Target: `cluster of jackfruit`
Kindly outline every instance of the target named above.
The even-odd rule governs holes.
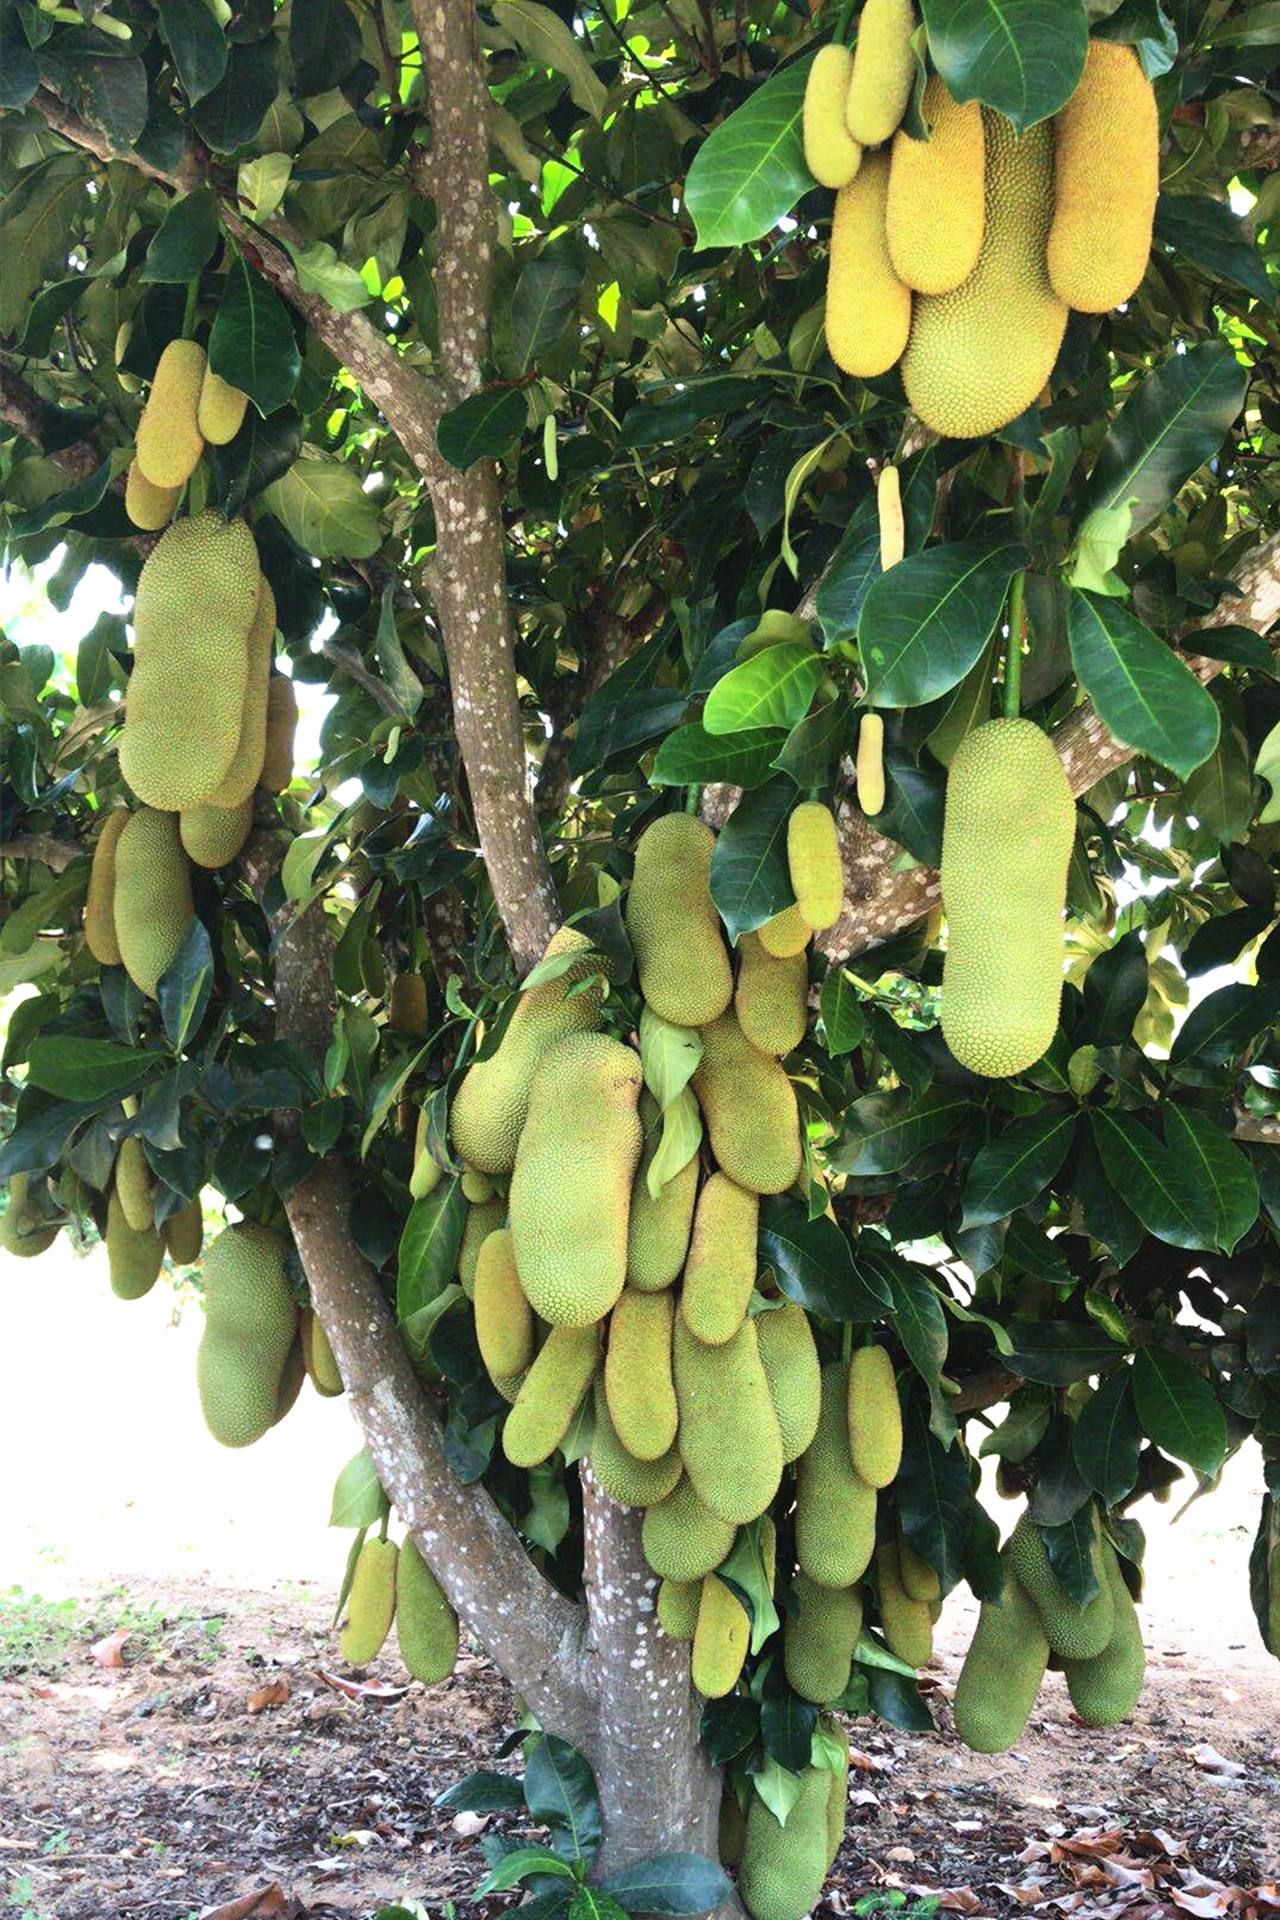
[[[1136,1703],[1145,1674],[1145,1653],[1137,1613],[1116,1552],[1091,1511],[1091,1561],[1096,1590],[1090,1601],[1079,1605],[1063,1589],[1050,1563],[1040,1531],[1025,1514],[1003,1550],[1004,1584],[1000,1601],[983,1601],[975,1634],[957,1683],[954,1705],[956,1732],[969,1747],[984,1754],[1004,1751],[1016,1742],[1027,1723],[1051,1656],[1062,1666],[1074,1710],[1087,1725],[1106,1728],[1128,1717]]]
[[[970,439],[999,430],[1034,402],[1050,378],[1071,308],[1099,314],[1129,299],[1141,282],[1149,256],[1159,176],[1159,126],[1155,94],[1133,47],[1102,39],[1090,41],[1081,81],[1059,115],[1019,135],[1004,116],[973,101],[959,104],[936,73],[926,82],[921,111],[930,137],[918,140],[902,125],[916,72],[912,0],[865,0],[855,47],[825,45],[811,63],[804,105],[804,154],[816,180],[837,190],[829,259],[826,322],[827,347],[841,369],[862,379],[881,375],[900,362],[908,402],[922,422],[941,434]]]
[[[400,1657],[410,1676],[428,1685],[439,1684],[453,1673],[458,1649],[458,1622],[437,1579],[412,1538],[407,1536],[398,1547],[383,1534],[362,1541],[352,1570],[340,1640],[341,1655],[352,1666],[365,1666],[377,1657],[395,1624]]]
[[[160,355],[136,434],[135,456],[127,474],[125,500],[128,517],[139,530],[154,532],[168,525],[207,445],[225,445],[238,433],[247,407],[247,396],[208,368],[204,350],[196,341],[180,339],[169,342]]]

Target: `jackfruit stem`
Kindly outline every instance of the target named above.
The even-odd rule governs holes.
[[[691,784],[686,790],[684,808],[685,812],[691,814],[697,814],[700,802],[701,790],[700,784]]]
[[[182,324],[181,337],[185,339],[192,339],[200,284],[200,275],[196,274],[188,283]]]
[[[1019,570],[1014,576],[1011,584],[1008,607],[1009,634],[1005,664],[1004,687],[1004,717],[1015,720],[1021,714],[1022,644],[1025,616],[1025,571]]]
[[[855,4],[855,0],[843,0],[837,19],[832,37],[835,44],[847,44]]]

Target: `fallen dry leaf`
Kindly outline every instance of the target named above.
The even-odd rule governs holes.
[[[879,1773],[891,1770],[892,1763],[889,1759],[871,1755],[859,1749],[851,1748],[849,1758],[851,1769],[863,1772]]]
[[[394,1702],[404,1697],[409,1691],[409,1686],[390,1683],[355,1682],[321,1668],[316,1670],[319,1678],[336,1692],[350,1699],[367,1701],[377,1704]]]
[[[287,1677],[281,1675],[256,1690],[249,1698],[248,1707],[249,1714],[258,1714],[268,1709],[281,1706],[289,1700],[291,1691]]]
[[[1243,1765],[1224,1756],[1208,1743],[1200,1743],[1186,1750],[1189,1757],[1198,1768],[1209,1773],[1233,1777],[1243,1775],[1246,1770]]]
[[[457,1813],[452,1822],[453,1831],[463,1838],[474,1838],[484,1831],[488,1824],[487,1817],[472,1811]]]
[[[297,1900],[285,1893],[279,1883],[273,1882],[266,1887],[220,1906],[202,1911],[200,1920],[305,1920],[306,1911]]]

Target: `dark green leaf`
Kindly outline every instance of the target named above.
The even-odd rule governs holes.
[[[1141,1434],[1133,1396],[1131,1370],[1122,1367],[1109,1374],[1085,1403],[1075,1423],[1073,1433],[1073,1449],[1076,1465],[1086,1484],[1099,1493],[1108,1508],[1119,1503],[1136,1485]]]
[[[1085,1607],[1099,1592],[1099,1584],[1094,1564],[1095,1521],[1091,1502],[1085,1502],[1071,1518],[1058,1525],[1042,1525],[1040,1531],[1050,1568],[1069,1599],[1078,1607]]]
[[[640,1861],[605,1878],[601,1889],[616,1899],[630,1913],[655,1913],[667,1915],[696,1915],[706,1913],[730,1896],[730,1883],[719,1864],[697,1853],[674,1853]]]
[[[976,1153],[963,1190],[962,1227],[967,1228],[993,1223],[1036,1198],[1048,1186],[1060,1169],[1073,1139],[1076,1114],[1046,1111],[1014,1122]]]
[[[179,79],[189,101],[193,105],[213,90],[223,78],[228,58],[228,45],[220,26],[204,0],[156,0],[161,30],[168,44]]]
[[[450,1788],[435,1797],[432,1803],[437,1809],[455,1812],[486,1812],[522,1808],[525,1804],[523,1785],[519,1776],[481,1769],[470,1774]]]
[[[710,892],[731,939],[755,929],[793,902],[787,859],[787,822],[796,800],[795,786],[783,775],[747,795],[735,809],[717,839],[710,870]]]
[[[1217,627],[1206,627],[1180,637],[1178,644],[1188,654],[1238,665],[1273,679],[1278,676],[1278,669],[1270,645],[1262,635],[1250,628],[1230,625]]]
[[[144,283],[187,282],[200,272],[212,256],[221,234],[217,197],[211,188],[200,187],[173,202],[149,246],[138,277]],[[202,0],[193,0],[193,4],[212,23],[212,18]]]
[[[758,1733],[760,1709],[758,1703],[742,1695],[736,1695],[706,1702],[703,1707],[700,1728],[700,1740],[712,1765],[722,1766],[752,1745]]]
[[[867,1667],[866,1674],[869,1690],[869,1710],[886,1724],[906,1732],[925,1733],[938,1731],[929,1708],[916,1682],[895,1671],[878,1667]]]
[[[1132,1115],[1110,1109],[1096,1109],[1089,1116],[1097,1153],[1135,1214],[1150,1233],[1172,1245],[1195,1249],[1212,1246],[1194,1184],[1194,1172],[1184,1159],[1175,1157],[1149,1127]]]
[[[31,303],[16,346],[18,354],[39,359],[49,355],[56,327],[95,282],[92,275],[82,272],[44,288]]]
[[[865,1029],[865,1018],[857,990],[843,968],[834,965],[823,982],[820,998],[820,1009],[828,1053],[833,1059],[848,1054],[860,1045]]]
[[[569,1860],[580,1860],[589,1865],[598,1851],[603,1833],[603,1816],[593,1773],[585,1756],[563,1738],[547,1734],[537,1739],[528,1750],[524,1780],[525,1799],[532,1819],[550,1829],[557,1852]]]
[[[301,362],[288,312],[272,289],[237,253],[229,265],[225,289],[209,336],[209,365],[213,371],[245,392],[264,416],[287,403],[297,384]]]
[[[908,748],[902,727],[891,723],[885,733],[883,760],[887,789],[886,804],[874,821],[875,830],[901,845],[920,863],[935,867],[940,864],[946,781],[944,769],[926,753],[918,761]]]
[[[83,480],[51,496],[33,507],[9,514],[8,530],[13,539],[22,539],[51,527],[63,524],[77,515],[91,511],[99,505],[105,495],[111,479],[111,464],[108,458]]]
[[[702,716],[704,729],[714,737],[771,727],[791,729],[804,717],[825,671],[824,660],[805,643],[783,643],[761,649],[733,668],[716,682],[707,699]]]
[[[1190,978],[1232,963],[1246,947],[1271,925],[1275,909],[1264,907],[1244,907],[1205,921],[1196,931],[1182,953],[1183,972]]]
[[[890,1284],[893,1302],[891,1317],[911,1363],[933,1393],[937,1391],[948,1350],[948,1325],[938,1294],[926,1270],[894,1253],[885,1241],[882,1251],[874,1234],[864,1230],[857,1240],[857,1260],[860,1267],[880,1268]]]
[[[404,1226],[399,1249],[397,1287],[397,1315],[402,1321],[435,1299],[452,1280],[468,1208],[459,1179],[446,1177],[425,1197],[415,1201]]]
[[[1056,112],[1073,93],[1083,70],[1087,36],[1085,0],[921,0],[931,56],[953,97],[960,102],[977,99],[1005,114],[1021,133]]]
[[[619,443],[622,448],[637,449],[682,438],[704,419],[738,408],[752,390],[740,376],[726,375],[691,381],[684,385],[668,400],[640,400],[627,411]],[[755,623],[750,621],[743,628],[743,633],[751,631]]]
[[[772,729],[713,738],[698,721],[675,729],[660,745],[649,778],[652,786],[700,784],[724,782],[749,790],[766,782],[782,736]]]
[[[219,502],[225,514],[232,515],[241,510],[247,500],[252,499],[282,477],[298,459],[302,446],[301,416],[291,407],[282,407],[265,419],[253,408],[247,409],[241,428],[231,443],[210,448]]]
[[[1186,480],[1216,452],[1244,401],[1248,375],[1227,346],[1210,341],[1176,354],[1139,380],[1109,430],[1091,476],[1084,504],[1084,515],[1098,509],[1117,510],[1133,502],[1132,532],[1140,531],[1162,512]]]
[[[1069,632],[1072,659],[1082,687],[1115,740],[1152,758],[1185,778],[1211,756],[1218,741],[1220,718],[1215,701],[1181,658],[1137,620],[1120,600],[1074,591],[1070,599]]]
[[[1230,1255],[1257,1219],[1260,1202],[1258,1183],[1248,1157],[1221,1126],[1199,1111],[1169,1104],[1164,1109],[1165,1139],[1172,1167],[1183,1170],[1196,1195],[1196,1207],[1208,1245]]]
[[[66,1101],[93,1103],[128,1093],[140,1086],[150,1072],[167,1061],[163,1053],[138,1049],[114,1041],[89,1039],[78,1035],[58,1034],[39,1037],[32,1043],[28,1060],[28,1084]]]
[[[944,1594],[950,1591],[962,1577],[976,1506],[965,1457],[960,1446],[944,1448],[929,1429],[920,1397],[914,1396],[905,1407],[903,1459],[895,1484],[901,1528],[910,1545],[937,1572]]]
[[[217,154],[231,154],[253,139],[275,99],[279,83],[273,35],[254,42],[231,45],[226,70],[219,84],[192,110],[191,119],[202,140]]]
[[[211,997],[213,981],[213,954],[208,932],[199,918],[193,916],[177,953],[160,980],[157,993],[166,1035],[175,1051],[181,1050],[198,1029]]]
[[[856,637],[862,607],[873,584],[881,577],[879,528],[876,513],[856,514],[845,530],[835,554],[819,584],[816,597],[816,610],[826,643],[829,647],[842,640],[851,641]]]
[[[1138,1418],[1146,1435],[1165,1453],[1192,1466],[1201,1476],[1212,1476],[1221,1468],[1227,1453],[1227,1427],[1223,1410],[1206,1378],[1183,1356],[1166,1348],[1146,1347],[1139,1349],[1133,1369],[1133,1389]]]
[[[833,760],[844,744],[848,721],[847,710],[843,701],[839,699],[822,704],[794,725],[772,764],[785,773],[804,791],[827,785]]]
[[[1262,256],[1228,203],[1203,196],[1160,194],[1155,221],[1155,241],[1216,278],[1227,279],[1269,304],[1276,298],[1277,286],[1268,276]]]
[[[1000,617],[1011,576],[1027,561],[1026,551],[1014,541],[966,541],[935,547],[905,558],[870,588],[860,614],[858,636],[872,705],[888,707],[912,707],[925,704],[957,686],[981,655]]]
[[[547,253],[529,262],[519,276],[506,317],[502,340],[502,366],[515,379],[528,374],[559,340],[577,307],[583,279],[582,265],[566,254]]]
[[[972,1111],[971,1102],[953,1091],[936,1091],[917,1098],[904,1088],[863,1096],[847,1110],[842,1136],[829,1157],[836,1171],[864,1176],[896,1173],[924,1149],[959,1133]]]
[[[389,1515],[390,1505],[367,1450],[362,1450],[345,1465],[336,1479],[333,1492],[329,1526],[345,1528],[365,1528],[378,1524]]]
[[[1013,1350],[1004,1358],[1007,1366],[1020,1377],[1050,1386],[1066,1386],[1105,1370],[1123,1356],[1123,1349],[1095,1324],[1084,1325],[1060,1322],[1026,1320],[1015,1317],[1007,1324]]]
[[[443,458],[460,471],[465,471],[477,461],[500,457],[520,435],[527,421],[527,402],[522,387],[503,386],[487,388],[473,394],[442,416],[437,425],[437,445]]]
[[[701,144],[685,182],[685,204],[696,225],[698,247],[736,247],[759,238],[774,227],[813,183],[803,153],[802,114],[809,59],[803,59],[775,74]]]
[[[290,9],[289,50],[297,93],[305,97],[316,95],[340,86],[360,59],[361,47],[360,27],[346,0],[306,0],[306,4]]]
[[[1207,995],[1190,1013],[1173,1042],[1169,1058],[1174,1066],[1193,1059],[1204,1063],[1222,1065],[1234,1059],[1259,1034],[1280,1019],[1280,982],[1270,982],[1254,987],[1235,982]]]
[[[538,1875],[549,1874],[572,1879],[570,1867],[548,1848],[527,1845],[516,1847],[502,1855],[496,1864],[477,1886],[473,1897],[478,1900],[493,1892],[506,1890]]]
[[[871,1323],[881,1317],[891,1296],[880,1279],[857,1270],[847,1236],[835,1221],[824,1215],[810,1221],[804,1208],[793,1201],[769,1203],[760,1214],[758,1260],[774,1270],[782,1294],[823,1318],[841,1322]]]
[[[1085,977],[1084,992],[1084,1035],[1096,1046],[1120,1045],[1130,1037],[1134,1023],[1146,1000],[1149,981],[1149,970],[1142,935],[1132,930],[1092,961]]]

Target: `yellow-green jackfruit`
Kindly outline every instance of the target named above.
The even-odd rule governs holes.
[[[184,1204],[164,1221],[162,1231],[166,1253],[175,1265],[192,1265],[199,1259],[203,1241],[203,1212],[199,1196]]]
[[[150,1291],[158,1276],[163,1262],[164,1246],[162,1235],[152,1226],[137,1231],[130,1225],[118,1192],[113,1188],[109,1196],[105,1239],[111,1287],[116,1297],[129,1300],[141,1298]]]
[[[757,1193],[739,1186],[721,1171],[710,1176],[699,1196],[681,1294],[681,1312],[685,1325],[701,1344],[718,1347],[731,1339],[743,1324],[755,1282],[759,1201]]]
[[[645,1293],[625,1288],[610,1315],[605,1384],[610,1413],[617,1436],[628,1452],[641,1461],[655,1461],[668,1454],[675,1440],[678,1418],[672,1363],[673,1300],[670,1292]]]
[[[473,1293],[477,1341],[486,1369],[492,1378],[522,1374],[532,1361],[534,1350],[534,1324],[532,1312],[519,1284],[510,1229],[491,1231],[480,1245],[475,1271]]]
[[[1004,116],[985,110],[985,219],[982,246],[975,270],[950,294],[917,296],[902,371],[908,401],[923,423],[940,434],[975,439],[999,430],[1030,406],[1047,382],[1061,345],[1069,310],[1050,286],[1045,251],[1052,210],[1052,130],[1045,122],[1019,137]]]
[[[299,1341],[305,1372],[315,1390],[323,1397],[338,1397],[345,1391],[342,1376],[325,1328],[313,1308],[306,1308],[299,1311],[298,1322]]]
[[[430,1151],[429,1142],[429,1115],[427,1107],[422,1107],[419,1111],[416,1122],[413,1165],[409,1183],[411,1197],[416,1200],[424,1198],[435,1189],[443,1175],[443,1169]]]
[[[396,1569],[395,1624],[401,1660],[412,1677],[426,1685],[438,1685],[454,1671],[458,1647],[458,1622],[439,1584],[413,1540],[407,1537],[401,1545]]]
[[[259,785],[270,793],[283,793],[293,780],[297,715],[297,701],[291,677],[273,673],[268,681],[264,749]]]
[[[181,495],[181,487],[158,487],[148,480],[136,458],[130,465],[126,476],[125,505],[127,515],[132,524],[142,531],[151,532],[158,531],[168,525],[172,519]]]
[[[702,1031],[703,1055],[692,1082],[705,1118],[713,1152],[722,1170],[741,1187],[768,1194],[783,1192],[797,1179],[802,1157],[795,1090],[780,1063],[751,1046],[732,1011]]]
[[[657,1461],[641,1461],[627,1451],[617,1436],[609,1411],[603,1377],[598,1372],[593,1385],[595,1419],[591,1447],[592,1469],[605,1492],[621,1505],[632,1508],[655,1506],[673,1492],[683,1473],[678,1447],[674,1445]]]
[[[905,548],[905,517],[902,504],[900,476],[896,465],[887,463],[881,469],[877,479],[877,511],[879,534],[881,572],[887,572],[903,559]]]
[[[642,1073],[638,1054],[615,1039],[602,1034],[576,1034],[549,1049],[534,1074],[509,1193],[510,1221],[520,1282],[534,1310],[553,1327],[583,1327],[602,1319],[616,1303],[625,1283],[630,1195],[642,1141],[637,1105]]]
[[[818,1902],[828,1869],[828,1816],[831,1774],[827,1770],[809,1766],[802,1772],[800,1792],[783,1827],[757,1792],[753,1797],[747,1815],[742,1860],[738,1875],[738,1893],[753,1920],[802,1920]]]
[[[1039,1528],[1024,1513],[1008,1542],[1009,1564],[1040,1613],[1051,1649],[1062,1657],[1080,1661],[1100,1654],[1110,1641],[1114,1625],[1114,1596],[1106,1571],[1095,1513],[1090,1555],[1099,1590],[1083,1608],[1069,1597],[1052,1570]]]
[[[883,752],[884,724],[881,714],[869,712],[863,714],[859,727],[856,763],[856,787],[859,806],[866,817],[874,818],[883,810],[886,794]]]
[[[773,917],[758,929],[758,937],[764,950],[777,958],[787,958],[803,952],[811,940],[812,930],[796,905],[792,904]]]
[[[803,104],[803,141],[806,166],[821,186],[838,189],[847,184],[857,171],[862,157],[861,147],[851,136],[846,125],[845,110],[853,59],[850,49],[839,43],[830,43],[819,49],[809,69]]]
[[[197,423],[204,440],[213,445],[228,444],[240,429],[248,402],[247,395],[206,366],[199,391]]]
[[[739,941],[740,965],[735,992],[735,1010],[744,1035],[757,1050],[780,1057],[790,1053],[804,1037],[807,1019],[808,968],[804,950],[792,957],[771,956],[756,934],[744,932]]]
[[[865,380],[883,374],[899,361],[907,345],[912,315],[912,294],[896,273],[889,255],[886,226],[889,161],[887,153],[866,154],[856,174],[838,193],[832,222],[825,313],[826,342],[833,361],[846,373]]]
[[[513,1465],[527,1468],[541,1464],[558,1448],[591,1384],[598,1360],[598,1342],[595,1326],[554,1326],[525,1376],[515,1402],[504,1424],[502,1438],[505,1455]]]
[[[342,1658],[351,1666],[365,1666],[376,1658],[389,1634],[395,1613],[399,1553],[394,1543],[376,1537],[365,1540],[358,1555],[346,1606],[346,1623],[339,1638]]]
[[[786,1618],[784,1629],[784,1657],[787,1680],[794,1691],[806,1700],[822,1705],[839,1698],[848,1686],[854,1650],[861,1631],[863,1610],[861,1592],[856,1586],[836,1589],[818,1586],[800,1572],[793,1583],[798,1612]]]
[[[975,1752],[991,1754],[1005,1751],[1019,1739],[1032,1710],[1048,1662],[1049,1646],[1038,1609],[1019,1583],[1006,1558],[1004,1590],[1000,1602],[983,1601],[977,1627],[959,1676],[954,1697],[955,1728],[960,1739]]]
[[[687,1252],[698,1187],[699,1165],[696,1151],[681,1170],[663,1185],[656,1197],[649,1193],[647,1178],[650,1165],[662,1141],[662,1119],[656,1103],[647,1092],[641,1095],[640,1112],[646,1138],[633,1185],[628,1232],[627,1284],[641,1292],[658,1292],[672,1285],[682,1270]]]
[[[901,1462],[903,1439],[902,1421],[893,1362],[887,1351],[876,1344],[856,1349],[850,1362],[848,1388],[848,1420],[851,1457],[855,1470],[868,1485],[878,1489],[888,1486],[896,1476]]]
[[[995,1078],[1018,1074],[1038,1060],[1052,1041],[1059,1017],[1063,962],[1062,914],[1075,827],[1075,806],[1063,766],[1049,739],[1033,722],[998,718],[968,733],[954,755],[947,780],[940,890],[949,928],[942,991],[942,1031],[955,1058],[974,1072]]]
[[[846,106],[846,123],[852,136],[865,146],[878,146],[891,138],[901,122],[907,106],[915,74],[915,57],[910,43],[916,22],[911,0],[867,0],[860,15]]]
[[[714,1347],[705,1346],[688,1331],[681,1317],[676,1319],[673,1343],[674,1372],[679,1415],[679,1446],[685,1469],[701,1501],[723,1520],[742,1525],[765,1512],[780,1483],[783,1463],[781,1437],[760,1358],[754,1321],[746,1320],[727,1343]]]
[[[941,1601],[941,1585],[937,1572],[916,1550],[900,1530],[898,1537],[898,1551],[899,1569],[903,1587],[911,1598],[932,1607]]]
[[[393,1031],[420,1038],[426,1035],[428,1020],[428,997],[426,980],[419,973],[402,973],[393,978],[388,1006],[388,1023]]]
[[[30,1190],[31,1175],[24,1172],[12,1175],[7,1185],[7,1205],[0,1219],[0,1249],[16,1257],[31,1258],[45,1252],[57,1237],[59,1230],[58,1224],[46,1224],[33,1205]]]
[[[1102,313],[1129,299],[1143,280],[1150,252],[1159,181],[1159,114],[1154,90],[1132,45],[1091,38],[1081,82],[1054,120],[1054,212],[1047,243],[1048,275],[1056,296],[1071,308],[1090,313]]]
[[[205,800],[223,782],[238,748],[248,676],[248,638],[258,603],[260,575],[254,539],[243,519],[225,523],[217,513],[207,512],[175,523],[161,536],[140,574],[134,612],[134,664],[126,692],[124,725],[119,751],[121,771],[140,800],[157,809],[179,811]],[[180,724],[193,700],[198,701],[199,726]]]
[[[503,1228],[507,1218],[506,1202],[498,1195],[490,1201],[468,1207],[459,1248],[457,1271],[459,1282],[467,1299],[474,1299],[475,1282],[480,1253],[488,1237]]]
[[[1108,1542],[1103,1550],[1107,1582],[1113,1598],[1114,1625],[1111,1638],[1102,1652],[1086,1660],[1065,1659],[1063,1665],[1073,1708],[1089,1727],[1111,1727],[1128,1717],[1137,1703],[1145,1674],[1145,1655],[1140,1622],[1116,1554]]]
[[[666,1497],[647,1509],[642,1528],[643,1551],[651,1569],[663,1579],[682,1581],[700,1580],[721,1564],[733,1546],[736,1526],[705,1507],[686,1474]]]
[[[799,911],[813,930],[822,931],[834,925],[839,916],[843,898],[843,873],[836,822],[830,808],[819,802],[802,802],[793,810],[788,821],[788,868]]]
[[[155,1225],[153,1205],[154,1182],[140,1139],[135,1135],[130,1135],[121,1141],[115,1168],[115,1187],[129,1227],[141,1234]]]
[[[143,808],[130,817],[115,849],[114,922],[123,965],[141,992],[154,999],[159,981],[176,956],[194,912],[187,859],[181,845],[177,815]]]
[[[796,1552],[801,1570],[819,1585],[836,1588],[849,1587],[859,1581],[870,1563],[875,1545],[876,1493],[853,1469],[849,1447],[847,1413],[848,1364],[833,1361],[822,1369],[820,1417],[814,1438],[797,1467],[796,1523]]]
[[[689,1027],[704,1025],[723,1014],[733,995],[732,971],[709,887],[710,862],[715,843],[712,831],[692,814],[665,814],[647,828],[636,845],[633,881],[626,902],[626,928],[635,954],[641,992],[655,1014],[673,1024]]]
[[[659,1625],[670,1638],[687,1642],[693,1640],[697,1627],[702,1587],[702,1582],[662,1580],[659,1586],[656,1602],[656,1613]]]
[[[931,1659],[933,1650],[932,1621],[928,1604],[914,1599],[908,1594],[902,1581],[896,1541],[889,1539],[879,1545],[875,1554],[881,1625],[890,1650],[897,1657],[913,1667],[922,1667]]]
[[[598,981],[571,994],[570,988],[599,974],[600,963],[591,953],[589,939],[570,927],[561,927],[548,943],[544,961],[580,949],[584,958],[553,978],[521,994],[495,1053],[469,1067],[452,1100],[449,1129],[457,1152],[472,1165],[488,1173],[509,1173],[515,1165],[516,1151],[528,1112],[530,1088],[536,1068],[547,1050],[570,1035],[594,1031],[600,1024],[602,1000]]]
[[[840,1765],[831,1770],[827,1816],[827,1841],[828,1869],[834,1863],[843,1840],[848,1801],[848,1788],[850,1768],[850,1745],[848,1732],[843,1723],[833,1714],[819,1715],[819,1726],[827,1737],[837,1742],[841,1749]]]
[[[798,1459],[811,1444],[818,1424],[821,1395],[821,1369],[816,1345],[806,1311],[798,1304],[790,1302],[755,1318],[758,1346],[782,1440],[784,1464]]]
[[[129,809],[117,806],[107,815],[100,829],[93,853],[84,914],[84,933],[89,950],[101,965],[120,965],[121,958],[114,917],[116,851],[120,838],[130,818]]]
[[[253,804],[251,799],[229,809],[203,802],[179,814],[180,837],[184,850],[195,864],[210,870],[226,866],[237,857],[248,839],[253,824]]]
[[[268,581],[262,575],[254,616],[247,638],[247,677],[236,752],[222,781],[208,796],[208,804],[222,808],[235,808],[251,800],[262,774],[266,747],[267,705],[277,617],[275,597]]]
[[[734,1592],[716,1574],[709,1574],[703,1579],[691,1658],[691,1677],[696,1690],[707,1699],[722,1698],[731,1692],[736,1684],[746,1657],[750,1635],[750,1618]]]
[[[204,1263],[206,1321],[197,1358],[197,1380],[206,1424],[215,1439],[232,1448],[252,1444],[275,1422],[281,1381],[295,1336],[298,1315],[284,1266],[284,1246],[278,1235],[259,1225],[243,1223],[226,1228],[212,1243]]]
[[[929,129],[929,140],[917,140],[901,128],[894,137],[886,214],[889,254],[898,277],[918,293],[941,295],[958,289],[977,265],[985,229],[985,132],[980,104],[975,100],[960,104],[953,99],[941,78],[934,74],[926,85],[922,115]]]
[[[181,488],[190,477],[202,455],[204,443],[198,423],[199,398],[206,367],[205,351],[193,340],[173,340],[162,350],[136,433],[136,461],[148,481],[155,487]]]
[[[473,1205],[485,1204],[495,1198],[497,1190],[492,1179],[486,1174],[475,1168],[464,1163],[461,1179],[461,1186],[464,1197]]]

